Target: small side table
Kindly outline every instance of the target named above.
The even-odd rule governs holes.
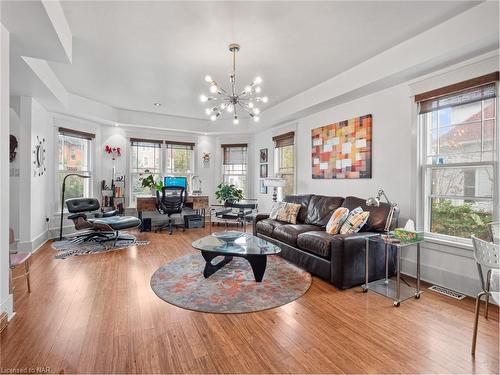
[[[393,300],[394,306],[398,307],[402,301],[413,297],[419,300],[421,292],[420,289],[420,245],[423,241],[408,242],[383,235],[366,238],[365,252],[365,283],[362,287],[364,292],[373,291]],[[401,248],[416,246],[417,256],[416,264],[417,268],[416,273],[417,279],[416,288],[406,285],[401,285]],[[385,252],[385,278],[375,281],[369,282],[369,263],[368,265],[370,243],[377,244],[383,243]],[[397,254],[396,257],[396,280],[392,280],[388,276],[389,261],[388,250],[390,246],[396,247]]]

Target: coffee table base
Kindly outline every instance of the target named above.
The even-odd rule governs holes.
[[[267,261],[267,255],[234,255],[228,256],[223,253],[219,253],[211,251],[201,251],[202,255],[206,262],[203,274],[206,279],[230,262],[233,258],[233,256],[237,256],[246,259],[250,263],[256,282],[261,282],[263,278],[266,269]],[[212,260],[219,256],[224,256],[224,259],[219,262],[215,264],[212,264]]]

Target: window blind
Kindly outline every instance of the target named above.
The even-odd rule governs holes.
[[[287,133],[275,136],[272,138],[275,144],[276,149],[277,148],[282,147],[289,146],[294,144],[295,133],[292,131]]]
[[[165,141],[167,149],[184,149],[193,150],[195,145],[195,143],[188,142],[172,141]]]
[[[163,141],[158,140],[154,140],[137,138],[130,138],[131,146],[142,147],[146,147],[161,148]]]
[[[453,84],[429,91],[421,93],[415,95],[415,102],[420,102],[450,94],[454,94],[459,92],[465,90],[481,86],[498,81],[500,77],[500,73],[497,71],[488,74]]]
[[[223,164],[226,165],[247,164],[247,150],[248,144],[224,144],[220,146],[223,148]]]
[[[84,132],[67,128],[61,127],[59,127],[59,133],[62,135],[70,136],[72,137],[90,140],[92,140],[95,138],[95,134],[91,133]]]
[[[451,94],[441,96],[427,100],[421,101],[419,107],[419,114],[427,113],[432,111],[436,111],[441,109],[459,106],[496,97],[496,90],[495,83],[491,83],[485,85],[465,90]]]

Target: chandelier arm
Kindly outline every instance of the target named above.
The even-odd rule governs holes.
[[[245,106],[241,104],[243,103],[238,102],[238,105],[244,110],[253,118],[254,116],[253,112],[249,111],[251,110],[249,109]]]

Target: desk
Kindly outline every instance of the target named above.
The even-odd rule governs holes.
[[[202,215],[205,222],[205,216],[206,210],[209,206],[209,199],[208,195],[188,195],[185,206],[192,209],[197,211],[201,215]],[[138,213],[138,217],[142,220],[142,212],[146,211],[150,211],[157,212],[156,201],[156,197],[152,196],[139,196],[136,199],[137,201],[136,205]]]

